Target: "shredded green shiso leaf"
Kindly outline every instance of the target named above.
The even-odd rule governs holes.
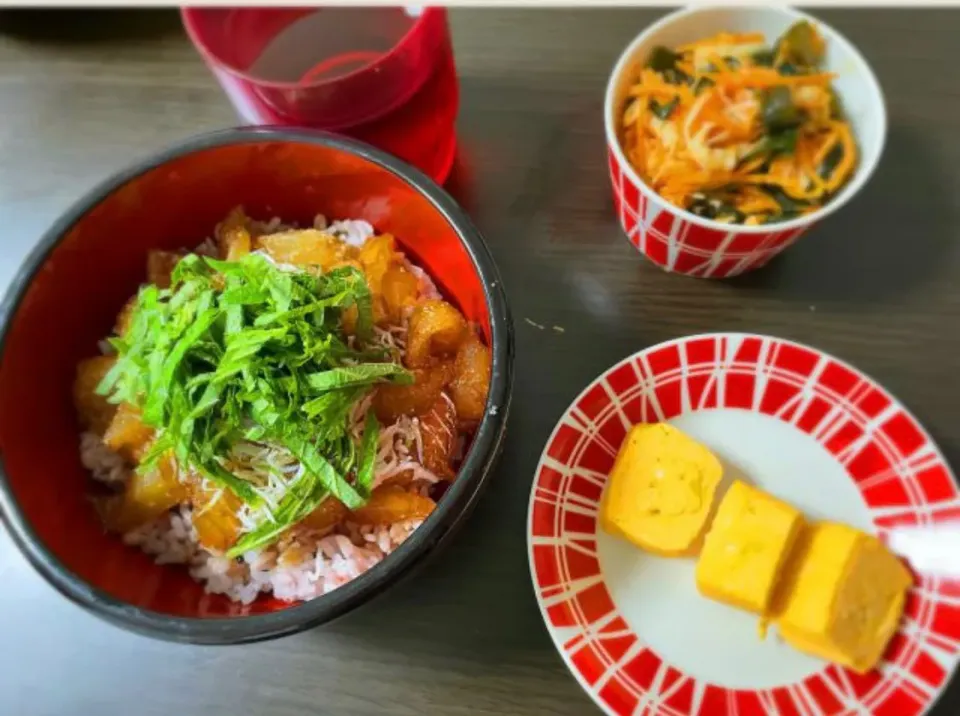
[[[349,433],[351,408],[379,381],[412,382],[412,376],[399,364],[388,362],[386,351],[351,349],[342,331],[342,312],[357,307],[356,335],[360,346],[369,345],[373,327],[370,292],[362,272],[352,267],[337,268],[321,275],[283,270],[261,255],[251,254],[233,263],[189,254],[175,268],[169,290],[147,285],[139,291],[129,327],[124,335],[110,339],[119,359],[96,390],[114,403],[129,402],[141,409],[144,422],[157,430],[157,439],[139,466],[149,470],[162,455],[172,450],[180,463],[230,491],[253,508],[264,504],[254,485],[231,472],[225,459],[232,445],[241,440],[281,445],[303,466],[267,519],[242,536],[227,554],[232,557],[271,542],[332,495],[353,510],[367,502],[372,482],[379,424],[370,410],[359,447]]]

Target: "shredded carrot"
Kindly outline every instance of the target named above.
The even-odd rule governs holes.
[[[752,186],[747,186],[740,190],[736,207],[740,211],[745,214],[774,214],[779,212],[780,208],[778,203],[767,193]]]
[[[726,61],[721,55],[717,54],[711,54],[710,59],[711,63],[722,73],[728,73],[732,71],[729,65]]]
[[[840,140],[840,135],[836,130],[832,130],[825,138],[814,157],[813,163],[817,166],[819,166]]]
[[[647,87],[636,85],[638,86],[631,87],[629,91],[630,96],[641,97],[653,95],[666,96],[672,97],[678,94],[678,88],[669,86],[661,87]]]
[[[840,136],[840,141],[843,148],[843,156],[826,183],[826,189],[831,192],[836,191],[841,185],[847,181],[852,174],[857,160],[857,149],[848,123],[837,123],[837,130]]]
[[[737,171],[738,176],[741,175],[749,174],[760,168],[766,161],[766,157],[758,156],[753,159],[747,160],[743,162]]]
[[[759,33],[745,33],[741,34],[723,33],[692,43],[679,46],[676,51],[681,54],[686,54],[692,52],[700,47],[727,45],[731,46],[747,44],[754,44],[766,42],[763,34]]]
[[[761,33],[721,34],[676,48],[675,73],[665,73],[646,67],[639,70],[622,115],[623,140],[627,157],[646,182],[668,202],[687,209],[695,201],[712,200],[711,206],[733,207],[741,215],[722,213],[726,220],[738,220],[753,225],[777,219],[784,211],[773,187],[798,203],[787,207],[792,215],[816,210],[853,176],[857,165],[857,148],[849,123],[831,116],[835,110],[830,85],[836,75],[813,66],[795,67],[793,72],[781,74],[781,65],[786,57],[796,57],[779,43],[772,67],[759,64],[757,48],[744,46],[767,44]],[[775,122],[777,109],[768,105],[775,94],[782,103],[784,92],[774,88],[788,88],[789,104],[785,110],[799,116],[799,126],[787,124],[794,136],[771,135],[765,122]],[[838,158],[830,172],[820,173],[827,157]],[[697,70],[707,64],[710,71]]]
[[[803,75],[785,76],[780,74],[772,68],[760,67],[750,67],[715,73],[703,73],[703,77],[710,79],[717,84],[732,87],[768,88],[778,86],[825,85],[838,76],[834,73],[820,73]]]

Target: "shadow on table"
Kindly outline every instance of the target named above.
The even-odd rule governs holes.
[[[545,81],[534,87],[512,78],[496,76],[461,76],[461,104],[458,122],[461,156],[466,158],[478,189],[477,206],[478,219],[494,215],[503,225],[495,227],[517,241],[523,238],[526,225],[547,202],[558,200],[566,188],[595,189],[610,195],[605,184],[591,185],[584,169],[605,168],[602,111],[602,99],[593,83],[585,80],[561,84]],[[604,78],[598,74],[596,81],[602,84]],[[573,204],[568,210],[577,211]]]
[[[601,371],[638,349],[668,337],[647,323],[627,319],[658,290],[650,288],[648,268],[622,234],[613,209],[603,122],[601,88],[609,66],[603,61],[593,76],[526,84],[508,76],[462,77],[463,97],[458,127],[468,178],[452,181],[448,189],[467,209],[490,246],[507,290],[517,331],[517,376],[523,376],[527,396],[517,411],[537,413],[531,432],[540,450],[557,417],[581,388]],[[659,285],[668,277],[659,273],[651,279]],[[531,390],[539,391],[534,400],[528,396]]]
[[[449,176],[442,186],[471,217],[477,208],[477,198],[476,193],[474,160],[468,147],[458,146],[456,155]]]
[[[163,37],[183,32],[179,14],[174,8],[134,9],[87,9],[82,10],[68,9],[0,9],[0,34],[15,37],[23,41],[46,44],[84,44],[125,42]]]
[[[765,268],[729,281],[732,285],[746,289],[775,289],[778,297],[806,302],[821,300],[847,302],[853,305],[892,301],[936,274],[947,253],[954,250],[956,214],[951,197],[945,193],[942,162],[938,161],[933,143],[908,127],[891,126],[887,146],[874,176],[852,202],[826,219]]]

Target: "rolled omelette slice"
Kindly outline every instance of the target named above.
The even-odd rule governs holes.
[[[699,543],[710,515],[717,487],[722,477],[722,467],[718,459],[707,449],[673,426],[659,423],[635,425],[627,434],[608,479],[601,503],[599,517],[602,528],[609,533],[623,538],[646,550],[665,556],[679,556],[691,554]]]
[[[846,525],[819,521],[804,528],[787,566],[783,582],[778,590],[774,607],[777,630],[785,641],[801,651],[832,661],[861,673],[868,673],[879,663],[900,622],[907,592],[914,581],[906,566],[876,538]]]
[[[757,488],[737,479],[721,500],[711,527],[705,538],[696,569],[697,588],[704,596],[764,616],[768,614],[775,589],[804,521],[799,510]]]

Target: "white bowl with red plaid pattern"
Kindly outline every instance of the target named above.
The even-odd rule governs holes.
[[[960,491],[942,454],[916,418],[876,382],[849,365],[816,349],[768,336],[728,333],[691,336],[650,347],[609,368],[582,392],[560,418],[540,458],[531,492],[527,526],[528,556],[537,600],[550,636],[573,675],[605,714],[616,716],[921,716],[939,699],[960,659],[960,573],[926,568],[911,557],[908,561],[917,576],[903,618],[879,668],[864,676],[795,651],[772,632],[761,639],[755,616],[702,597],[695,588],[695,559],[657,557],[598,528],[598,505],[617,452],[630,426],[642,422],[670,422],[712,450],[724,465],[724,485],[739,477],[801,508],[810,519],[841,520],[895,544],[899,535],[925,536],[932,547],[946,530],[960,525]],[[957,558],[943,560],[956,570]]]
[[[817,19],[788,7],[758,6],[731,7],[696,7],[673,12],[644,31],[623,51],[611,75],[605,96],[605,127],[610,173],[616,210],[623,229],[631,243],[652,262],[669,271],[691,276],[715,278],[731,277],[760,267],[796,241],[806,230],[848,202],[865,185],[877,166],[885,143],[887,127],[885,102],[878,81],[863,56],[839,32]],[[699,217],[668,203],[644,183],[627,160],[621,145],[620,123],[633,75],[656,45],[672,47],[702,39],[721,32],[763,32],[771,43],[790,26],[803,18],[815,24],[826,41],[825,69],[839,75],[833,82],[857,140],[860,157],[856,174],[821,210],[778,224],[755,226],[730,225]]]

